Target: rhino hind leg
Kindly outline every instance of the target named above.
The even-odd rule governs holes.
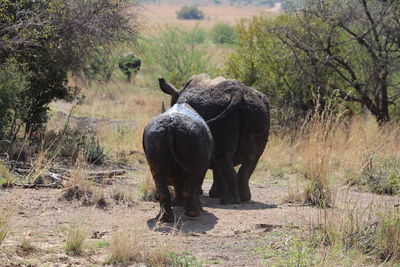
[[[172,205],[175,206],[183,206],[184,204],[183,190],[183,186],[182,182],[179,181],[174,183],[175,195],[173,199],[172,200]]]
[[[255,168],[262,153],[263,152],[259,153],[254,153],[248,157],[246,161],[242,163],[242,164],[239,169],[238,174],[238,189],[240,198],[242,202],[248,201],[251,200],[251,194],[249,186],[249,181],[250,177],[255,169]]]
[[[220,204],[237,204],[241,203],[238,191],[238,176],[233,166],[233,160],[226,158],[223,160],[217,161],[216,164],[217,172],[221,175],[221,179],[223,183],[223,194],[220,199]]]
[[[157,189],[159,196],[160,200],[160,211],[156,218],[156,219],[161,221],[164,222],[174,222],[174,214],[171,205],[172,204],[171,197],[170,193],[166,184],[157,184]],[[159,179],[155,178],[156,181],[160,181],[162,179]]]
[[[201,187],[204,177],[202,174],[190,177],[185,185],[183,195],[185,199],[185,203],[184,207],[185,211],[185,215],[189,216],[190,217],[197,217],[201,215],[203,209],[201,203],[199,195],[199,191],[201,190]],[[204,173],[205,175],[205,170]]]

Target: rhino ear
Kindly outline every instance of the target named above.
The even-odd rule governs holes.
[[[173,97],[178,95],[178,90],[174,88],[174,87],[163,78],[159,78],[159,84],[160,88],[163,92],[172,96]]]

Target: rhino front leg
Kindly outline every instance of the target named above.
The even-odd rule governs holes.
[[[209,192],[209,196],[213,198],[219,198],[223,196],[224,192],[224,186],[222,178],[220,174],[218,173],[217,168],[214,168],[213,171],[213,183],[211,188]]]

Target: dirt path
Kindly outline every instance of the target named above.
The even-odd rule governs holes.
[[[107,200],[108,204],[104,209],[91,206],[83,206],[81,202],[60,200],[63,192],[61,189],[0,189],[0,202],[2,207],[12,208],[13,212],[10,225],[12,230],[0,249],[0,266],[7,266],[94,266],[103,265],[108,256],[108,249],[100,244],[107,244],[114,232],[139,230],[146,242],[167,242],[173,231],[173,225],[156,225],[154,218],[159,208],[158,203],[138,201],[131,203],[116,204],[109,195],[115,187],[124,188],[126,193],[138,191],[138,181],[135,172],[132,177],[115,181],[113,185],[103,186],[108,195]],[[271,184],[252,184],[253,201],[244,204],[220,205],[217,199],[210,198],[206,195],[201,197],[205,212],[201,217],[193,219],[181,215],[177,228],[179,229],[178,240],[171,241],[178,252],[187,252],[194,262],[191,266],[196,264],[224,266],[260,266],[267,263],[265,253],[262,253],[262,248],[273,247],[276,242],[284,237],[286,229],[300,229],[319,219],[320,210],[315,208],[281,203],[286,195],[286,186]],[[64,247],[66,228],[83,226],[90,232],[84,256],[70,256],[65,253]],[[373,195],[353,192],[348,193],[342,192],[339,196],[338,209],[347,202],[368,203]],[[18,247],[24,237],[29,237],[31,241],[39,250],[29,254],[21,252]],[[207,193],[211,183],[207,180],[203,187]],[[179,218],[182,210],[178,207],[175,211]],[[398,197],[392,198],[388,197],[388,201],[399,201]]]

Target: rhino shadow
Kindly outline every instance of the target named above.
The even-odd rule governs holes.
[[[206,211],[203,211],[201,216],[193,218],[184,215],[184,210],[180,207],[174,207],[174,211],[176,222],[174,223],[161,223],[157,222],[155,218],[147,220],[147,224],[150,230],[165,233],[171,233],[175,231],[179,231],[183,233],[200,233],[208,231],[213,229],[217,223],[218,219],[215,215]]]
[[[212,198],[208,196],[201,196],[202,203],[204,207],[219,209],[223,209],[244,210],[258,210],[273,209],[278,208],[278,204],[270,204],[256,201],[252,200],[248,201],[238,204],[232,204],[224,205],[220,204],[220,202],[219,198]]]

